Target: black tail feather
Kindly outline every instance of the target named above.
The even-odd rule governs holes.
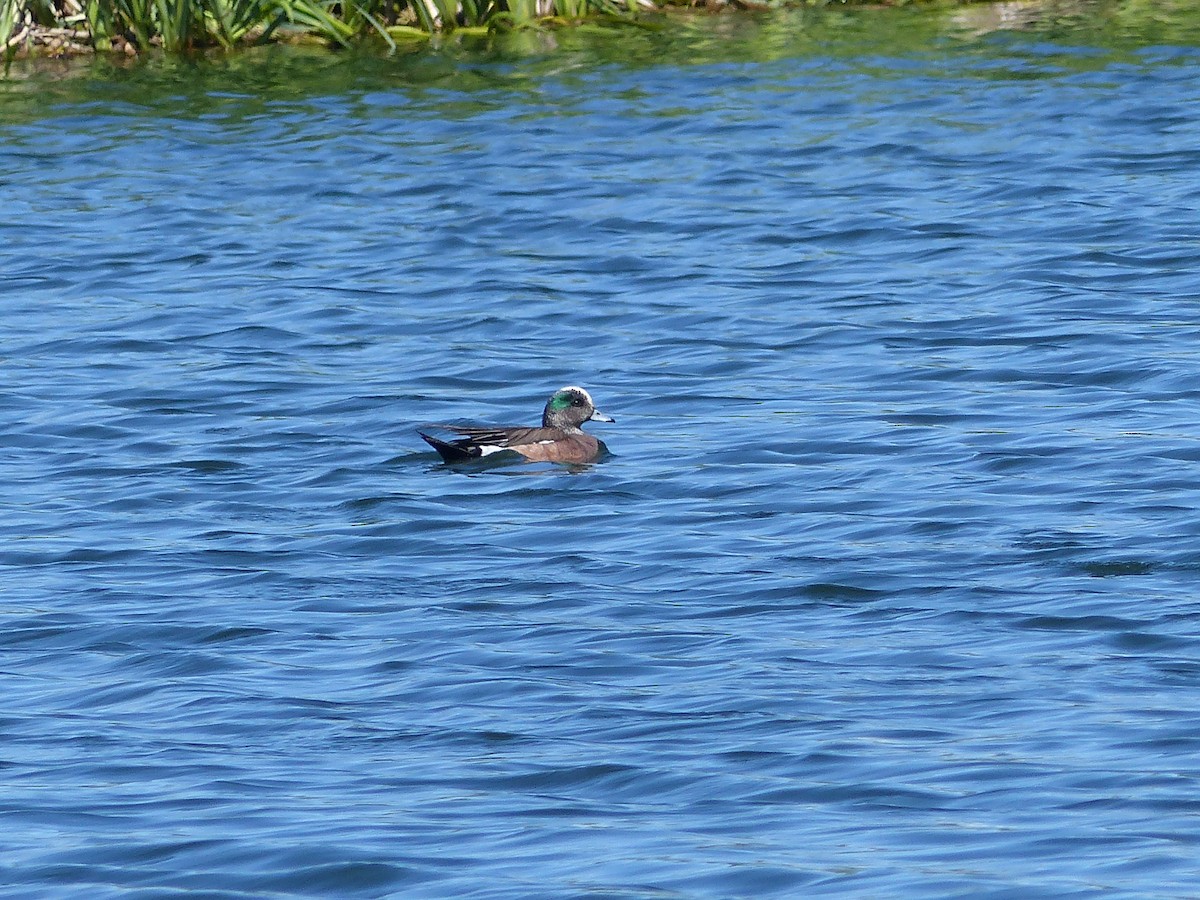
[[[481,455],[479,448],[462,442],[447,442],[418,431],[418,435],[437,451],[445,462],[450,463],[464,462],[479,459]]]

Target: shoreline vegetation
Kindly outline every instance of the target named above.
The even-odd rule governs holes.
[[[1029,5],[983,0],[647,0],[0,0],[0,49],[6,63],[22,57],[58,57],[87,54],[114,54],[132,57],[154,50],[179,53],[281,42],[315,43],[345,47],[375,41],[385,50],[447,32],[487,32],[533,27],[553,27],[588,21],[637,24],[639,13],[680,9],[718,11],[726,9],[760,10],[790,7],[919,5],[937,7]]]
[[[185,54],[277,43],[311,44],[333,48],[374,47],[388,53],[450,33],[466,36],[529,29],[545,29],[589,23],[630,25],[658,30],[671,27],[661,15],[674,11],[708,13],[743,10],[754,11],[908,7],[977,20],[982,31],[1020,29],[1035,21],[1083,19],[1169,34],[1196,43],[1200,0],[0,0],[0,78],[17,58],[49,59],[90,55],[133,58],[152,53]]]

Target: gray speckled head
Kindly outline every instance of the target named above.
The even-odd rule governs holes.
[[[544,427],[553,427],[571,430],[576,430],[585,422],[591,419],[608,422],[614,422],[612,418],[596,410],[590,394],[583,388],[576,386],[562,387],[552,395],[545,406],[542,422]]]

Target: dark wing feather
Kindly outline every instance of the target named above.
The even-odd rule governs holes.
[[[463,435],[475,444],[505,447],[533,444],[543,441],[561,440],[565,435],[561,429],[541,427],[520,427],[446,426],[447,430]]]

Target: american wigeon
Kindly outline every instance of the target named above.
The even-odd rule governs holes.
[[[555,392],[544,407],[541,427],[439,426],[465,437],[446,442],[419,431],[420,436],[436,450],[447,464],[481,459],[495,453],[512,451],[530,460],[575,464],[592,462],[607,451],[605,445],[595,437],[582,431],[581,425],[590,420],[613,423],[614,419],[596,410],[592,398],[584,388],[568,385]]]

